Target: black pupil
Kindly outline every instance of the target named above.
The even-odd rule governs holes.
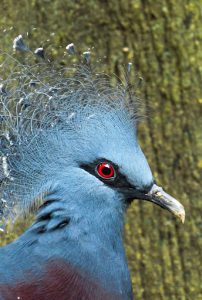
[[[104,175],[110,175],[111,171],[109,167],[105,166],[106,167],[103,167],[102,171]]]

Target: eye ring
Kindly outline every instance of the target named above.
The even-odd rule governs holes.
[[[110,163],[106,162],[101,162],[101,163],[97,165],[96,169],[97,173],[101,178],[106,179],[114,179],[116,175],[114,168]]]

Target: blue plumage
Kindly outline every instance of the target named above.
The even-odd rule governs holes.
[[[2,182],[1,193],[8,205],[9,211],[4,211],[5,216],[11,212],[17,216],[31,210],[37,212],[34,224],[16,241],[0,249],[0,299],[13,299],[14,295],[29,299],[132,299],[132,287],[123,245],[123,229],[125,209],[134,198],[146,199],[167,208],[180,215],[182,208],[179,203],[173,201],[175,208],[162,202],[163,191],[157,190],[151,171],[138,143],[136,134],[137,116],[137,104],[132,107],[126,96],[124,88],[111,88],[103,77],[93,76],[90,71],[85,69],[74,77],[65,79],[64,74],[52,74],[47,77],[37,74],[37,84],[35,88],[25,85],[20,90],[16,88],[8,95],[2,97],[2,110],[8,130],[7,143],[1,150],[6,160],[2,166],[3,171],[7,170],[7,175]],[[25,82],[30,75],[25,71],[17,80]],[[9,101],[16,106],[13,114],[9,110]]]

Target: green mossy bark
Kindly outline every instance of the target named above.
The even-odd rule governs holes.
[[[144,78],[144,82],[141,88],[137,87],[137,93],[143,101],[145,110],[150,112],[145,122],[139,129],[140,141],[152,167],[157,182],[182,202],[186,209],[187,217],[184,227],[168,213],[153,205],[142,201],[134,202],[128,212],[126,226],[126,246],[132,278],[136,300],[185,300],[189,299],[202,300],[202,285],[201,281],[202,269],[202,224],[201,217],[202,213],[201,186],[202,157],[199,155],[202,149],[201,135],[202,131],[202,45],[202,0],[178,0],[153,0],[85,1],[34,0],[26,1],[2,0],[0,4],[0,28],[1,48],[6,51],[11,47],[11,41],[16,35],[29,33],[29,42],[32,47],[45,46],[52,56],[59,57],[64,51],[65,47],[68,43],[73,42],[84,51],[90,47],[94,47],[93,60],[99,59],[107,64],[107,73],[115,73],[122,77],[121,66],[128,61],[133,62],[134,68],[130,82],[137,86],[138,75]],[[10,235],[2,236],[2,243],[14,238],[14,234]]]

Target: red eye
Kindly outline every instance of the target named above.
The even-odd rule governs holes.
[[[115,172],[113,166],[106,162],[102,162],[104,163],[100,163],[97,167],[97,171],[100,176],[105,179],[109,179],[114,178],[115,174]]]

